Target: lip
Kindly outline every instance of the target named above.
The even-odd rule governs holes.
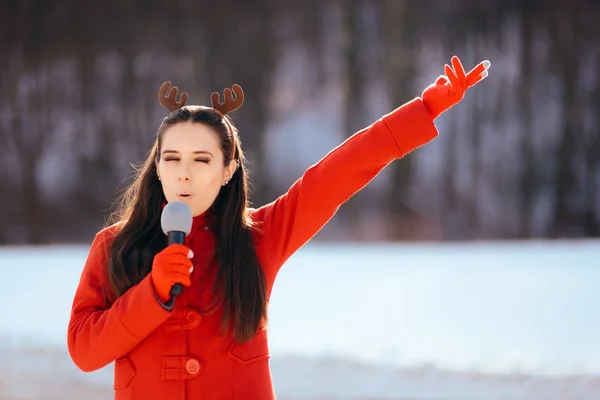
[[[178,195],[177,193],[177,198],[183,200],[190,200],[193,196],[192,194],[188,193],[179,193]]]

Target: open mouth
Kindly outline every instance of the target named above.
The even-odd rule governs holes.
[[[181,193],[177,195],[179,198],[185,199],[188,199],[192,197],[192,195],[188,193]]]

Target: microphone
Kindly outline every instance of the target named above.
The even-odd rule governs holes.
[[[190,232],[191,230],[193,218],[191,210],[187,203],[180,201],[171,201],[164,208],[161,215],[161,226],[164,233],[168,238],[168,244],[184,244],[185,238]],[[181,283],[177,283],[171,287],[170,295],[174,297],[180,295],[183,289]]]

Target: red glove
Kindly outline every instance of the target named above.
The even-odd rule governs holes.
[[[487,71],[491,65],[489,61],[485,60],[480,63],[467,74],[457,56],[453,56],[451,60],[454,69],[445,63],[445,76],[441,75],[434,84],[427,87],[423,92],[421,97],[424,104],[433,119],[437,118],[441,113],[449,109],[462,100],[467,89],[474,85],[489,75]]]
[[[156,293],[160,300],[164,303],[170,299],[170,291],[172,286],[176,283],[180,283],[184,286],[190,287],[191,283],[191,273],[193,269],[191,258],[194,254],[190,249],[180,244],[173,244],[156,254],[153,260],[151,275],[153,286]]]

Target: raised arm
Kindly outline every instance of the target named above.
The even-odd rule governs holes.
[[[383,169],[394,160],[400,158],[436,137],[438,133],[429,114],[420,99],[415,99],[383,117],[370,126],[356,133],[330,152],[318,162],[310,167],[290,188],[287,192],[274,201],[254,211],[253,219],[258,222],[263,235],[262,247],[268,254],[277,268],[321,229],[334,215],[342,204],[364,187]]]
[[[263,234],[261,247],[272,264],[269,272],[274,272],[298,249],[314,236],[334,215],[342,204],[365,186],[392,161],[400,158],[434,139],[439,134],[433,122],[437,116],[461,100],[465,91],[486,76],[489,62],[482,62],[466,75],[457,57],[452,58],[453,69],[446,65],[446,76],[441,76],[423,92],[422,96],[414,99],[381,118],[370,126],[356,133],[307,170],[290,188],[287,192],[273,202],[253,211],[253,219],[258,222]]]
[[[82,371],[89,372],[102,368],[130,351],[172,314],[157,301],[150,274],[114,302],[108,309],[104,308],[103,291],[107,284],[106,271],[108,246],[112,236],[111,229],[107,228],[97,234],[93,242],[81,276],[79,285],[75,294],[68,329],[67,339],[69,352],[74,362]]]

